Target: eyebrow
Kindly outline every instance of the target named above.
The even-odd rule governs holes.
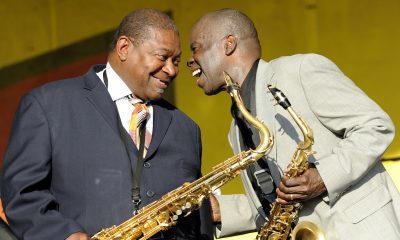
[[[173,52],[169,49],[167,48],[159,48],[161,49],[156,49],[156,51],[161,51],[159,50],[164,51],[165,51],[169,53]]]
[[[173,52],[169,49],[167,48],[162,48],[154,50],[157,51],[164,51],[168,52],[168,54],[172,55]],[[180,51],[177,53],[178,54],[176,55],[180,57],[182,53],[182,51]]]

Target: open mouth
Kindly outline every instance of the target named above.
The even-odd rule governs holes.
[[[202,71],[199,67],[199,69],[193,71],[192,74],[193,77],[200,77],[200,76],[202,72]]]

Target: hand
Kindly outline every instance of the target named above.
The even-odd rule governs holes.
[[[213,222],[221,222],[221,216],[219,203],[214,194],[210,194],[209,198],[210,200],[212,211],[212,218]]]
[[[89,236],[86,234],[81,232],[77,232],[69,236],[66,240],[90,240]]]
[[[303,202],[316,197],[327,191],[324,183],[318,171],[312,164],[302,175],[294,178],[289,179],[288,177],[284,176],[281,181],[276,191],[277,195],[276,202],[280,204],[290,204],[298,202]]]

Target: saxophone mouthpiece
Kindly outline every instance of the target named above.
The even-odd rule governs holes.
[[[238,84],[237,83],[233,81],[229,74],[224,71],[223,72],[224,77],[226,84],[226,88],[228,92],[232,92],[234,90],[238,90],[240,88]]]
[[[271,86],[273,85],[269,85],[267,86],[269,90],[279,105],[281,105],[285,110],[290,107],[291,107],[291,104],[287,98],[283,93],[283,92],[278,89],[278,88]]]

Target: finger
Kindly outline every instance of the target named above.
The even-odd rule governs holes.
[[[284,194],[282,195],[281,196],[276,198],[276,202],[280,204],[284,204],[284,205],[288,204],[292,204],[298,202],[296,195],[297,196],[296,194]]]
[[[276,201],[278,204],[286,205],[290,203],[284,200],[285,199],[277,198]]]
[[[293,186],[289,186],[285,185],[282,181],[277,188],[282,192],[286,194],[297,193],[304,193],[304,188],[305,190],[304,186],[298,185]]]
[[[287,192],[282,192],[278,187],[277,191],[276,189],[277,199],[283,200],[282,204],[292,203],[301,202],[306,200],[309,199],[309,196],[305,193],[293,191]]]
[[[303,182],[302,176],[297,177],[289,178],[285,176],[285,177],[282,178],[281,183],[287,187],[293,187],[301,185]]]
[[[282,183],[287,187],[295,187],[299,185],[299,182],[292,178],[293,179],[288,179],[284,182]]]
[[[292,201],[294,195],[292,194],[294,193],[286,193],[279,190],[281,189],[277,189],[277,199],[284,200],[282,201],[288,202]]]

